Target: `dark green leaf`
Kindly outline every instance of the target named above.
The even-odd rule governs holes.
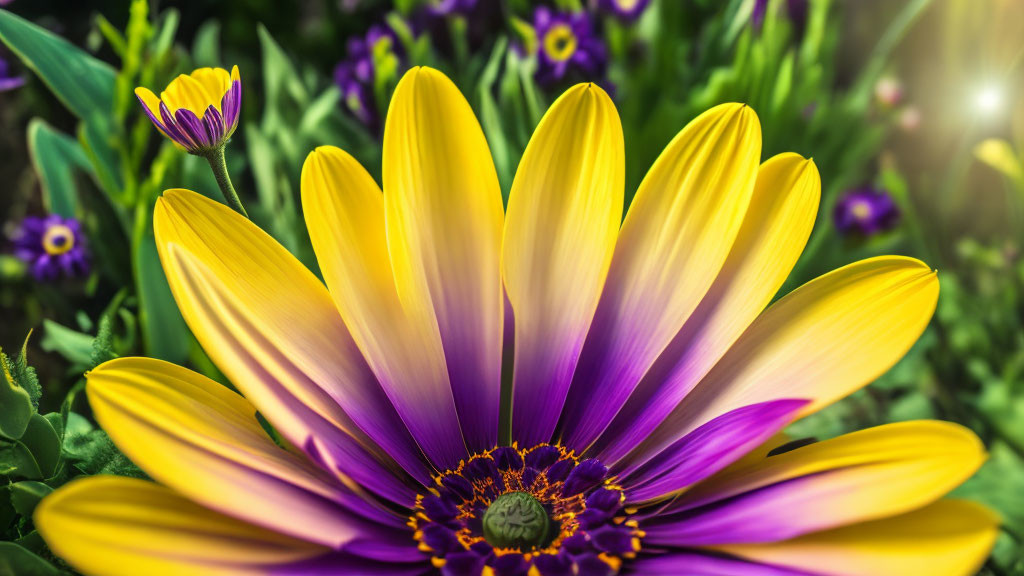
[[[61,571],[45,560],[21,546],[12,542],[0,542],[0,576],[60,576]]]
[[[44,476],[30,449],[21,440],[12,442],[0,442],[0,476],[7,476],[15,478],[24,478],[42,480]]]
[[[28,67],[32,69],[66,107],[82,120],[98,115],[108,114],[113,110],[115,73],[113,68],[58,36],[6,10],[0,10],[0,38]]]
[[[48,420],[41,415],[34,413],[25,432],[22,436],[21,441],[31,452],[38,466],[39,471],[43,478],[48,478],[56,471],[61,455],[61,440],[60,436]]]
[[[10,489],[10,500],[17,513],[24,517],[30,518],[35,508],[42,499],[53,491],[53,488],[41,482],[35,481],[22,481],[11,484]]]

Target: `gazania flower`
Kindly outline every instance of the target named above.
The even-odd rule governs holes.
[[[234,210],[247,217],[246,212],[231,182],[225,156],[225,146],[237,127],[240,118],[242,86],[238,69],[235,65],[230,73],[221,68],[200,68],[187,75],[181,74],[171,82],[158,98],[146,87],[137,87],[135,93],[147,115],[161,132],[188,152],[206,159],[225,198]]]
[[[192,154],[203,155],[223,146],[237,128],[241,106],[241,83],[237,65],[229,72],[220,68],[200,68],[188,75],[180,75],[170,83],[158,98],[152,91],[144,87],[136,88],[135,93],[150,119],[163,134]]]
[[[848,191],[839,198],[834,208],[833,219],[836,227],[841,233],[868,236],[874,235],[893,228],[899,220],[900,212],[898,207],[893,199],[886,191],[869,187],[865,187]]]
[[[549,84],[556,82],[564,78],[570,72],[575,70],[589,76],[593,76],[602,72],[606,64],[607,56],[604,44],[594,31],[589,15],[585,12],[555,12],[545,7],[537,7],[534,13],[534,27],[537,41],[538,61],[536,76],[539,82]]]
[[[601,0],[600,5],[603,10],[612,15],[625,22],[631,22],[637,20],[650,3],[650,0]]]
[[[15,255],[27,264],[36,281],[52,281],[62,277],[76,277],[85,275],[90,271],[84,236],[79,222],[73,218],[64,218],[56,214],[52,214],[44,218],[29,216],[23,220],[13,239]]]
[[[970,475],[985,458],[980,441],[960,425],[931,421],[896,423],[792,449],[777,435],[789,422],[840,399],[885,371],[905,353],[929,322],[939,292],[935,274],[916,259],[885,257],[862,261],[816,279],[764,310],[796,261],[813,225],[820,185],[814,163],[789,153],[760,164],[761,133],[755,112],[737,104],[715,107],[684,128],[653,165],[623,221],[624,140],[615,108],[603,90],[589,83],[569,89],[547,112],[523,155],[505,212],[486,139],[467,102],[448,78],[429,68],[415,68],[398,84],[388,115],[383,142],[383,191],[351,156],[333,147],[314,150],[301,172],[304,213],[326,286],[267,234],[220,204],[186,190],[167,191],[156,207],[155,230],[162,263],[180,308],[202,346],[241,394],[188,370],[156,360],[129,357],[108,362],[88,374],[88,394],[97,419],[119,445],[154,481],[109,477],[78,479],[42,501],[34,520],[53,551],[87,574],[465,575],[724,574],[969,574],[982,562],[996,536],[996,520],[984,507],[940,498]],[[257,413],[275,427],[280,445],[261,426]]]

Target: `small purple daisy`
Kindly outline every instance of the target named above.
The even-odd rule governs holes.
[[[808,0],[786,0],[785,5],[785,13],[794,28],[796,38],[802,38],[806,25],[808,9]],[[755,30],[759,30],[763,24],[769,5],[770,0],[755,0],[754,6],[751,16],[751,25]]]
[[[871,236],[890,229],[898,222],[900,214],[899,209],[889,194],[882,190],[868,187],[848,191],[839,199],[834,209],[833,218],[836,228],[843,234],[856,234],[866,236]]]
[[[0,56],[0,92],[11,90],[22,86],[25,82],[24,77],[13,75],[8,60]]]
[[[602,73],[607,59],[605,46],[595,34],[588,14],[584,12],[568,13],[552,11],[545,7],[538,7],[534,14],[534,25],[537,41],[538,59],[537,80],[544,84],[551,84],[564,78],[570,71],[575,70],[592,77]]]
[[[427,4],[428,11],[436,15],[444,16],[467,15],[473,12],[476,8],[478,4],[478,0],[433,0]]]
[[[73,218],[64,218],[59,215],[52,214],[44,218],[31,216],[24,218],[14,238],[15,255],[28,264],[33,275],[39,281],[53,281],[62,276],[75,277],[86,275],[90,269],[85,244],[85,239],[79,222]]]
[[[336,66],[334,72],[334,81],[341,91],[346,108],[361,122],[373,131],[378,131],[380,124],[380,117],[374,97],[374,88],[378,71],[376,63],[378,58],[389,53],[400,59],[400,44],[393,30],[387,26],[373,25],[363,37],[350,38],[347,47],[347,58]]]
[[[632,22],[638,19],[640,16],[650,4],[650,0],[601,0],[600,7],[606,12],[614,16],[624,22]]]

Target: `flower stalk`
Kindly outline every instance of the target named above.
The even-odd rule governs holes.
[[[231,181],[226,162],[225,149],[225,145],[220,145],[205,152],[200,155],[206,159],[210,166],[219,187],[226,201],[233,209],[244,217],[249,218],[235,190]]]

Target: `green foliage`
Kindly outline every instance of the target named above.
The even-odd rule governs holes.
[[[41,500],[65,483],[79,475],[108,474],[145,478],[144,474],[119,451],[104,432],[96,428],[84,417],[70,410],[80,386],[75,388],[68,394],[61,412],[40,414],[32,404],[29,395],[22,386],[33,386],[34,369],[27,364],[24,351],[14,362],[0,352],[5,370],[5,384],[18,386],[27,402],[15,410],[11,404],[0,404],[0,423],[10,419],[11,414],[27,411],[27,417],[20,431],[8,426],[3,427],[4,437],[0,439],[0,574],[59,574],[64,572],[53,564],[57,561],[49,552],[33,525],[32,514]],[[112,354],[114,338],[109,319],[100,323],[99,334],[94,340],[93,348],[97,358]]]
[[[56,131],[41,119],[35,118],[29,123],[28,134],[28,146],[34,166],[40,177],[44,202],[49,212],[66,217],[76,216],[77,200],[75,193],[76,187],[73,177],[76,171],[89,170],[89,160],[77,141]]]

